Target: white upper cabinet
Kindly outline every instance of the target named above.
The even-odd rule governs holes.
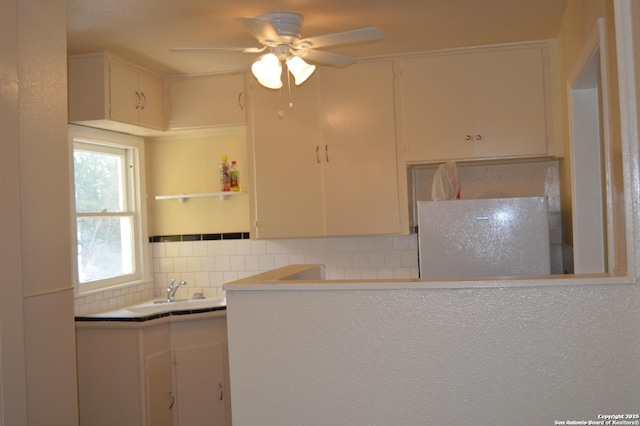
[[[527,46],[429,55],[402,59],[397,62],[402,74],[402,88],[399,99],[405,157],[406,162],[413,163],[462,159],[482,159],[547,155],[547,120],[545,112],[545,71],[543,46]]]
[[[267,89],[252,81],[249,129],[249,150],[254,168],[251,180],[253,188],[251,212],[252,219],[251,234],[257,238],[271,238],[400,234],[397,159],[396,152],[392,61],[359,63],[343,69],[320,68],[303,85],[293,88],[290,99],[286,88],[280,92]]]
[[[166,81],[167,90],[168,130],[191,129],[245,124],[244,74],[226,74],[224,75],[215,75],[179,78],[171,79]]]
[[[128,133],[142,135],[164,130],[164,122],[163,81],[159,76],[105,54],[70,56],[68,69],[69,87],[69,122]]]
[[[391,61],[361,63],[340,69],[327,67],[321,69],[318,76],[321,84],[321,126],[323,143],[326,150],[323,160],[325,189],[326,225],[328,235],[337,236],[380,234],[400,234],[399,222],[398,175],[394,107],[394,75]]]
[[[252,237],[261,239],[268,238],[308,237],[325,235],[322,170],[320,160],[322,141],[320,135],[318,91],[318,79],[313,76],[302,85],[293,88],[290,96],[285,88],[280,91],[268,89],[256,82],[252,75],[247,75],[249,113],[248,117],[247,136],[249,162],[254,166],[249,169],[250,213],[250,230]],[[289,101],[293,104],[292,109],[288,107]]]

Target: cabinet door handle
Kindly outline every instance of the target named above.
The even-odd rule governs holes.
[[[238,106],[239,110],[243,110],[244,108],[243,104],[242,103],[242,93],[241,91],[238,95]]]
[[[325,145],[325,159],[327,163],[329,162],[328,149],[328,145]]]
[[[175,403],[175,395],[171,392],[169,392],[170,398],[170,402],[169,409],[172,409]]]
[[[136,109],[140,109],[141,103],[141,99],[140,92],[136,91],[135,94],[137,98]]]
[[[142,101],[140,109],[143,111],[146,105],[146,100],[147,102],[146,95],[142,92],[140,92],[140,95],[142,99]]]
[[[319,153],[319,146],[316,146],[316,156],[317,164],[320,164]]]
[[[219,383],[219,390],[220,394],[219,399],[221,401],[223,400],[224,392],[223,388],[222,383]]]

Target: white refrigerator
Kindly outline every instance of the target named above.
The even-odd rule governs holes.
[[[543,196],[513,198],[437,201],[421,201],[417,203],[418,223],[418,241],[420,277],[424,279],[541,275],[550,274],[550,252],[547,197]]]

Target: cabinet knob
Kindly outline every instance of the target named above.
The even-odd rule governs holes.
[[[476,140],[482,140],[482,135],[476,135]]]
[[[465,137],[465,140],[470,141],[472,139],[471,135],[467,134]]]

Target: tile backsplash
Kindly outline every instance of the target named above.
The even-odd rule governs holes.
[[[418,255],[416,235],[404,236],[381,236],[271,240],[221,239],[194,240],[192,236],[186,241],[165,241],[169,238],[151,238],[150,249],[153,272],[153,283],[76,298],[75,309],[77,315],[117,308],[155,297],[162,297],[169,281],[173,278],[177,281],[187,281],[187,285],[178,290],[178,297],[190,297],[195,293],[203,293],[205,297],[223,296],[222,284],[290,264],[313,264],[318,263],[326,265],[327,279],[418,278]]]

